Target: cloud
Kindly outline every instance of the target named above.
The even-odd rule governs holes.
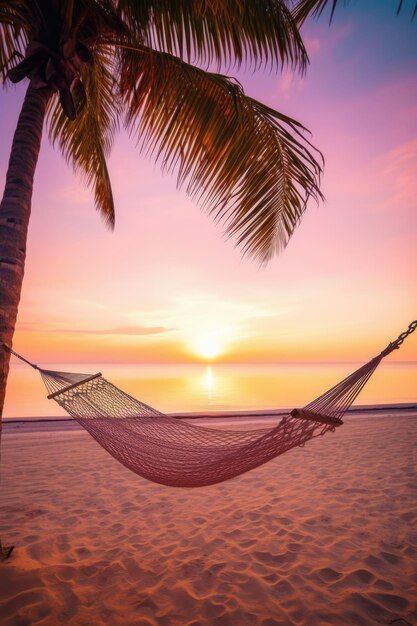
[[[87,329],[81,330],[73,329],[75,330],[63,330],[57,332],[69,332],[79,334],[111,335],[121,335],[138,336],[158,334],[175,330],[174,328],[169,328],[161,326],[150,327],[140,326],[123,326],[109,329],[97,329],[91,330]]]
[[[43,328],[39,326],[26,323],[21,323],[19,326],[19,331],[30,332],[49,332],[67,334],[75,334],[79,335],[83,334],[94,335],[114,335],[137,336],[142,336],[159,334],[172,331],[177,329],[161,326],[152,326],[148,327],[144,326],[123,326],[105,329],[71,329],[67,328],[61,329],[58,328],[54,329]]]
[[[385,180],[390,180],[390,188],[393,192],[390,198],[390,205],[394,201],[399,204],[406,203],[413,207],[417,193],[417,187],[415,173],[415,165],[417,158],[417,138],[413,138],[397,147],[384,156],[385,167],[384,172]]]
[[[304,90],[305,86],[305,78],[297,74],[293,71],[289,69],[287,69],[282,72],[277,84],[278,90],[278,94],[285,99],[289,98],[292,93],[299,94]]]
[[[304,42],[308,51],[310,58],[320,51],[321,43],[319,38],[315,37],[308,37],[308,36],[304,38]]]

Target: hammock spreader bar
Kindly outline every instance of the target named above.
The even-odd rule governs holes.
[[[302,409],[295,409],[283,417],[271,428],[243,430],[226,430],[192,424],[164,414],[132,397],[103,378],[100,373],[94,375],[46,370],[28,361],[6,346],[7,350],[39,371],[47,389],[49,398],[53,399],[87,430],[111,455],[135,473],[147,479],[164,485],[182,487],[197,487],[218,483],[239,475],[261,465],[296,446],[302,446],[311,439],[334,430],[343,423],[342,418],[371,376],[383,358],[399,347],[403,342],[417,327],[416,319],[409,325],[408,329],[386,347],[381,353]]]
[[[101,372],[98,373],[90,376],[89,376],[81,381],[73,383],[59,390],[52,393],[47,396],[48,399],[53,399],[60,394],[65,393],[63,392],[69,391],[82,384],[89,382],[89,381],[99,377],[102,376]]]
[[[293,409],[290,414],[293,417],[315,421],[319,423],[330,424],[336,426],[342,425],[343,421],[339,418],[320,414],[306,409]]]

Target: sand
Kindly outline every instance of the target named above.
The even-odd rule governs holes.
[[[372,626],[382,624],[401,626],[417,624],[417,452],[417,413],[410,415],[348,418],[344,427],[287,454],[248,474],[220,485],[196,490],[172,489],[149,483],[120,466],[83,431],[45,428],[4,434],[1,495],[3,539],[18,546],[10,559],[0,565],[0,613],[2,626],[48,625],[239,626]]]

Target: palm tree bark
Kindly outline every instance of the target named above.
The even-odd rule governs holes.
[[[3,344],[11,347],[14,332],[24,273],[28,225],[30,217],[34,175],[40,149],[44,119],[47,105],[52,92],[50,88],[35,89],[29,84],[15,131],[8,168],[4,193],[0,206],[0,445],[1,443],[1,425],[9,366],[10,354],[3,349]],[[0,555],[9,552],[4,548],[2,552],[0,543]]]

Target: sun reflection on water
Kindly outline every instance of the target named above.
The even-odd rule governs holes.
[[[357,364],[340,363],[336,364],[286,364],[266,366],[236,365],[142,365],[103,364],[59,365],[55,369],[91,372],[102,371],[107,379],[128,393],[163,412],[198,412],[223,410],[274,409],[292,408],[303,406],[338,382],[356,368]],[[55,402],[47,400],[44,386],[39,376],[32,369],[12,363],[6,396],[5,417],[53,416],[66,414]],[[417,401],[416,390],[417,364],[386,364],[381,365],[358,398],[357,404],[379,404],[404,402],[413,403]]]
[[[205,385],[206,395],[208,403],[211,403],[213,393],[214,383],[214,379],[212,367],[208,366],[207,367],[205,373],[204,379]]]

